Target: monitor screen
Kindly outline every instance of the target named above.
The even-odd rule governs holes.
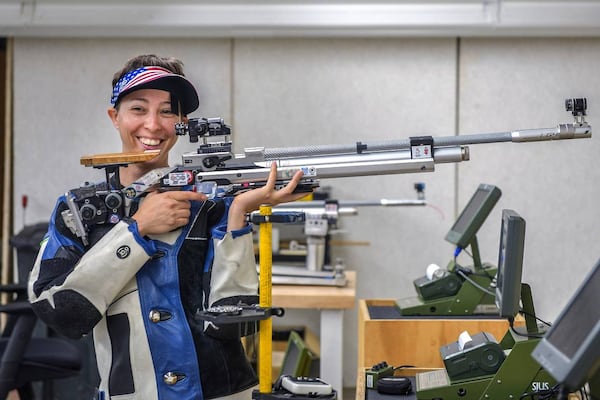
[[[600,364],[600,261],[599,259],[590,273],[586,277],[553,324],[532,352],[532,357],[558,381],[572,391],[579,390],[591,376],[598,373]]]
[[[525,220],[513,210],[503,209],[502,214],[499,249],[496,280],[496,292],[495,301],[498,308],[500,316],[506,318],[513,318],[518,314],[520,307],[523,254],[524,254]]]
[[[445,238],[448,241],[463,249],[471,243],[477,232],[497,202],[501,195],[500,189],[495,186],[481,183],[447,234]]]
[[[288,375],[296,377],[301,376],[308,377],[314,368],[314,364],[318,362],[318,358],[308,347],[300,335],[301,334],[291,330],[281,370],[281,375]]]

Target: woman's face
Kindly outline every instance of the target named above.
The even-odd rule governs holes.
[[[169,92],[156,89],[140,89],[126,95],[119,103],[118,109],[109,109],[109,113],[114,125],[119,131],[122,142],[122,151],[139,153],[148,150],[160,150],[160,155],[147,163],[154,167],[168,166],[168,153],[177,141],[177,137],[175,133],[175,125],[179,120],[179,116],[171,112],[171,97]]]

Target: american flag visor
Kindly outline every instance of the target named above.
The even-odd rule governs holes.
[[[128,72],[122,77],[118,81],[113,88],[111,99],[111,103],[114,107],[124,95],[138,89],[151,88],[168,91],[173,95],[181,102],[182,110],[185,114],[191,113],[198,108],[199,102],[197,93],[191,82],[181,75],[175,74],[164,68],[156,66],[145,66]]]

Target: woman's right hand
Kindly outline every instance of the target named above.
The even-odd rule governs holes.
[[[168,191],[166,192],[152,192],[147,195],[141,203],[139,208],[132,218],[137,222],[138,230],[141,236],[153,234],[161,234],[169,232],[186,225],[188,223],[191,213],[190,209],[192,201],[205,201],[207,198],[205,194],[189,191]]]

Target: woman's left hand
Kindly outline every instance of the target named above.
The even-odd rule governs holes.
[[[272,163],[268,179],[265,186],[242,193],[236,196],[230,207],[228,218],[228,229],[229,231],[243,228],[246,224],[246,214],[259,209],[260,206],[267,204],[273,206],[284,203],[298,200],[308,195],[308,193],[294,193],[295,190],[303,175],[302,171],[297,171],[286,186],[278,190],[274,189],[277,178],[277,168],[276,163]]]

